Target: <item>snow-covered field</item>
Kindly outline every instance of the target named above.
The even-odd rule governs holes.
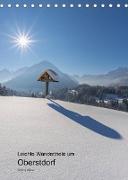
[[[15,97],[0,97],[0,180],[75,180],[128,180],[128,113],[90,106],[57,101],[53,102],[46,99]],[[54,157],[18,156],[17,152],[47,152],[62,152],[67,153],[74,152],[75,156],[58,156]],[[18,166],[18,159],[24,159],[34,161],[47,159],[48,160],[56,159],[56,163],[55,166]],[[31,169],[35,171],[27,171]],[[26,168],[27,172],[24,172]]]

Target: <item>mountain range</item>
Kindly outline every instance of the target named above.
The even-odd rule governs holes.
[[[79,83],[80,84],[98,85],[107,86],[127,86],[128,84],[128,67],[120,67],[116,69],[105,74],[95,75],[85,75],[81,76],[75,75],[74,77]]]
[[[11,80],[17,76],[18,76],[24,73],[27,69],[27,67],[23,67],[25,68],[21,68],[15,71],[10,71],[6,69],[2,69],[0,72],[0,83],[3,83],[8,81]]]
[[[50,86],[51,90],[56,89],[67,88],[71,88],[75,87],[79,84],[99,85],[108,86],[113,86],[128,85],[128,67],[120,67],[116,69],[105,74],[95,75],[86,75],[86,74],[82,76],[77,75],[71,76],[60,71],[56,66],[51,63],[47,61],[43,61],[41,62],[33,65],[33,66],[21,68],[14,72],[10,72],[9,70],[5,69],[1,70],[0,73],[0,82],[7,87],[17,91],[32,92],[32,91],[37,92],[44,90],[44,83],[38,82],[37,79],[42,72],[47,69],[51,69],[55,71],[58,74],[59,78],[59,82],[57,83],[50,83]]]
[[[28,92],[38,92],[42,91],[42,87],[44,91],[44,83],[42,83],[38,81],[37,80],[39,76],[43,71],[47,69],[51,69],[55,71],[58,74],[59,78],[59,82],[55,83],[50,83],[50,88],[51,90],[59,88],[66,88],[64,87],[71,88],[72,88],[78,85],[77,81],[72,79],[70,76],[62,72],[55,66],[51,63],[47,61],[43,61],[39,63],[32,66],[23,68],[18,70],[14,72],[10,72],[6,70],[5,70],[0,71],[0,77],[2,72],[4,75],[2,81],[1,81],[5,86],[14,90]],[[4,71],[4,74],[3,72]]]

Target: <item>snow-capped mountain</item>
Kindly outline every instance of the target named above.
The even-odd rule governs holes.
[[[7,81],[11,79],[13,74],[9,71],[7,69],[3,69],[1,70],[0,71],[0,81],[1,83]]]
[[[15,71],[10,71],[6,69],[4,69],[0,70],[0,83],[3,83],[13,79],[14,78],[24,73],[27,69],[27,67],[23,67],[25,68],[21,68]]]
[[[120,67],[116,69],[107,73],[108,74],[92,75],[84,75],[80,77],[81,76],[76,75],[74,76],[75,78],[79,83],[80,84],[98,85],[110,86],[119,85],[128,85],[128,68],[126,67]]]
[[[77,85],[76,81],[74,81],[71,77],[66,74],[65,74],[62,72],[55,66],[51,63],[47,61],[43,61],[39,63],[25,69],[25,71],[13,78],[4,84],[8,87],[15,90],[20,91],[35,91],[37,92],[42,91],[42,86],[45,84],[38,81],[37,80],[39,76],[43,71],[47,69],[51,69],[55,71],[58,74],[59,78],[59,82],[57,83],[51,83],[50,86],[51,89],[58,88],[62,88],[66,87],[68,88],[75,87]]]

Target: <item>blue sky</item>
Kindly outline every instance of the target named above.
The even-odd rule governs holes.
[[[33,9],[29,8],[28,9],[22,8],[17,9],[15,8],[10,9],[4,8],[0,10],[0,69],[5,68],[12,70],[22,67],[32,65],[39,62],[43,60],[47,60],[51,62],[64,72],[71,74],[98,74],[105,73],[115,68],[120,67],[128,66],[128,8],[96,8],[98,9],[91,8],[87,9],[83,8],[57,8],[41,9],[37,8]],[[14,37],[17,32],[17,25],[20,30],[26,32],[31,29],[30,34],[36,42],[31,46],[31,51],[27,51],[21,54],[21,52],[16,48],[12,48],[11,38],[7,35],[13,35]]]

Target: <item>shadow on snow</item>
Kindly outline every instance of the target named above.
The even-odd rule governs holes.
[[[48,103],[48,106],[62,114],[74,121],[87,128],[103,136],[114,139],[122,139],[122,137],[118,132],[111,128],[92,118],[88,116],[83,116],[80,114],[67,109],[57,103],[52,100],[49,100],[53,103]]]

